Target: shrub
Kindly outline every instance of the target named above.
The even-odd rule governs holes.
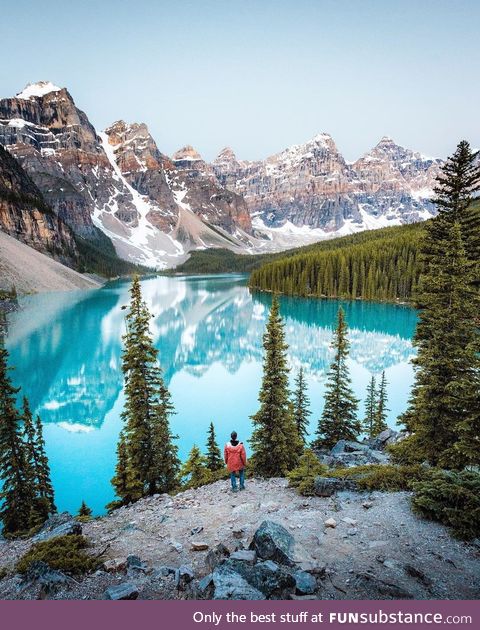
[[[298,466],[289,473],[288,472],[289,485],[297,489],[299,493],[304,496],[313,496],[315,493],[315,478],[326,474],[327,468],[319,462],[318,458],[311,449],[306,449],[304,453],[300,458]]]
[[[435,471],[429,479],[413,484],[415,495],[412,500],[413,509],[420,515],[426,518],[440,522],[452,528],[454,535],[465,540],[470,540],[480,536],[480,473],[468,471],[459,472],[447,471]]]
[[[351,479],[356,481],[360,489],[370,490],[389,491],[393,492],[397,491],[412,490],[415,482],[429,478],[431,474],[431,469],[425,467],[417,464],[411,465],[369,464],[355,467],[332,470],[329,474],[333,477],[338,477],[344,479]]]
[[[65,573],[73,575],[80,575],[93,571],[99,566],[100,562],[98,559],[88,555],[85,551],[88,545],[86,538],[81,535],[66,535],[52,538],[52,539],[34,544],[30,549],[20,560],[17,564],[16,569],[20,573],[25,573],[33,562],[38,561],[42,561],[49,565],[52,569],[56,569]]]

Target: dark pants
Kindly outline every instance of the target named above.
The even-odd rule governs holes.
[[[239,475],[240,489],[244,489],[245,487],[245,469],[240,469],[242,470],[238,471]],[[235,490],[237,489],[236,474],[236,472],[231,472],[230,475],[232,489]]]

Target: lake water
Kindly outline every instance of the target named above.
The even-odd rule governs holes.
[[[129,283],[117,282],[95,291],[41,294],[22,299],[21,310],[10,315],[7,343],[15,382],[29,398],[32,407],[42,418],[58,508],[76,512],[83,498],[99,515],[113,496],[110,480],[114,471],[116,442],[121,426],[120,414],[123,406],[123,379],[121,369],[121,337],[125,326],[123,305],[128,304]],[[243,275],[221,275],[205,277],[161,277],[142,280],[143,295],[153,314],[151,329],[177,413],[172,420],[173,431],[179,435],[180,454],[183,460],[194,443],[204,447],[208,424],[213,420],[221,447],[235,428],[244,442],[251,434],[250,416],[258,409],[257,397],[262,373],[262,338],[271,297],[265,294],[250,294]],[[413,375],[409,361],[413,353],[411,340],[416,322],[416,312],[408,307],[358,302],[342,302],[347,317],[351,345],[350,366],[354,390],[363,403],[366,386],[372,374],[379,376],[384,369],[387,376],[391,426],[406,406]],[[304,368],[308,381],[312,412],[312,433],[322,409],[322,396],[327,368],[332,358],[330,346],[339,301],[281,298],[281,312],[285,320],[292,380],[301,364]]]

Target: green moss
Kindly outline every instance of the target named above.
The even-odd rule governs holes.
[[[315,493],[315,478],[318,476],[324,476],[327,472],[326,466],[322,465],[314,453],[311,449],[306,449],[304,453],[300,458],[298,466],[288,474],[289,486],[296,488],[299,493],[304,496],[313,496]]]
[[[468,540],[480,537],[480,473],[471,471],[456,472],[450,471],[435,471],[428,480],[420,481],[413,484],[415,495],[412,500],[413,511],[426,518],[440,522],[452,528],[453,532],[457,537]]]
[[[371,490],[388,491],[393,492],[398,491],[413,490],[413,483],[430,478],[432,470],[419,464],[399,466],[387,464],[383,465],[375,464],[354,467],[332,470],[329,474],[333,477],[355,480],[360,489]]]
[[[52,569],[56,569],[65,573],[73,575],[80,575],[91,572],[97,568],[100,563],[99,559],[93,557],[86,553],[85,549],[89,546],[85,537],[81,535],[67,535],[52,538],[52,539],[34,544],[31,548],[20,560],[17,564],[15,569],[20,573],[25,573],[33,562],[38,561],[42,561],[49,565]]]

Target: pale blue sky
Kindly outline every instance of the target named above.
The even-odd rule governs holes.
[[[68,89],[99,131],[117,119],[146,122],[162,151],[170,154],[184,144],[192,144],[209,160],[228,144],[243,159],[258,159],[305,140],[322,131],[330,132],[347,159],[356,159],[385,135],[391,135],[399,144],[444,158],[462,137],[480,146],[480,45],[480,2],[476,0],[167,0],[0,0],[2,62],[0,66],[0,96],[14,95],[28,82],[46,78]]]

